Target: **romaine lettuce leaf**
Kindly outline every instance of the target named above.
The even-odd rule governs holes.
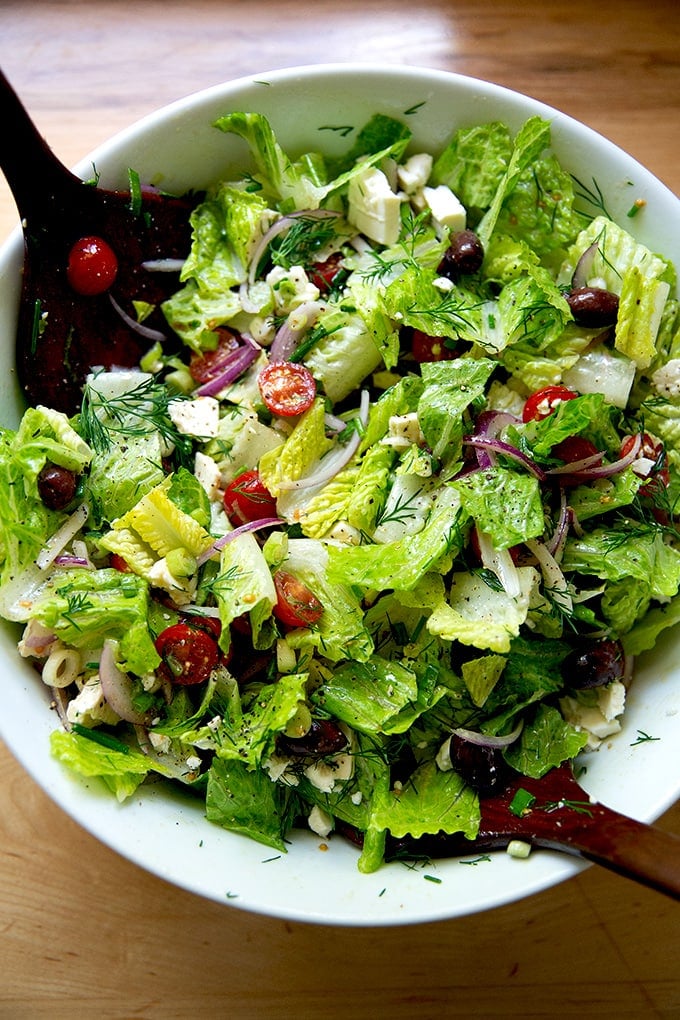
[[[142,753],[131,748],[124,752],[106,747],[77,733],[58,730],[53,732],[50,737],[51,752],[56,759],[76,773],[87,778],[97,777],[101,779],[118,800],[122,801],[130,797],[153,769],[153,762]]]
[[[462,832],[467,838],[473,839],[477,835],[480,821],[479,799],[475,791],[468,787],[460,775],[451,770],[445,772],[438,769],[434,762],[427,762],[417,768],[408,781],[401,787],[381,791],[374,797],[373,820],[375,825],[387,829],[393,836],[400,838],[409,835],[417,838],[427,834]]]
[[[288,830],[286,804],[289,793],[285,788],[272,782],[264,770],[249,768],[240,760],[215,758],[209,769],[206,796],[206,816],[209,821],[231,831],[239,833],[282,852],[287,852],[285,837]]]
[[[578,730],[572,725],[564,720],[557,709],[545,704],[540,704],[532,719],[526,722],[518,741],[505,750],[503,757],[516,771],[533,778],[539,778],[564,761],[574,758],[584,747],[589,739],[586,730]]]
[[[503,550],[543,534],[545,525],[541,493],[538,481],[534,475],[519,472],[499,466],[493,466],[454,480],[451,484],[460,494],[462,505],[481,531],[489,535],[496,549]]]

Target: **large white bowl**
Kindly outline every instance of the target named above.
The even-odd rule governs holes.
[[[466,867],[455,859],[413,868],[394,863],[369,876],[356,869],[357,851],[337,837],[323,853],[313,833],[295,834],[287,854],[279,855],[258,844],[207,823],[200,803],[157,784],[142,788],[128,804],[120,805],[96,784],[80,781],[49,757],[49,732],[57,725],[45,689],[32,669],[16,655],[16,630],[5,626],[0,632],[0,673],[3,687],[0,734],[32,777],[68,814],[108,846],[162,878],[210,899],[260,913],[303,921],[347,925],[390,925],[443,919],[487,909],[533,894],[577,873],[584,865],[565,855],[537,850],[525,861],[497,852],[489,862]],[[126,186],[128,166],[172,191],[199,187],[248,165],[245,144],[210,127],[219,114],[242,109],[268,115],[282,144],[291,154],[315,148],[339,152],[348,144],[332,126],[360,125],[377,110],[405,120],[414,132],[414,146],[437,151],[457,127],[499,118],[515,131],[529,115],[540,114],[553,122],[553,147],[568,168],[586,185],[599,184],[611,213],[648,245],[680,263],[680,201],[642,166],[605,139],[552,108],[498,86],[436,70],[402,67],[392,69],[345,65],[294,68],[230,82],[185,98],[151,115],[96,150],[75,169],[88,177],[95,162],[103,186]],[[640,820],[653,821],[674,802],[680,791],[680,670],[676,665],[675,638],[671,635],[639,664],[621,733],[589,759],[585,787],[600,801]],[[19,229],[0,253],[0,416],[3,425],[16,425],[23,402],[16,382],[13,347],[22,253]],[[637,197],[647,201],[644,211],[632,221],[625,214]],[[633,747],[638,730],[660,739]]]

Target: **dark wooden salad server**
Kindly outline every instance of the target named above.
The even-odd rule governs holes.
[[[132,298],[155,306],[179,286],[177,272],[150,272],[141,264],[148,261],[185,258],[190,248],[189,215],[198,197],[171,197],[149,187],[112,192],[84,182],[60,163],[39,133],[10,84],[0,70],[0,163],[21,216],[25,244],[24,267],[16,344],[19,379],[30,403],[40,403],[72,414],[80,408],[82,384],[92,367],[134,367],[152,344],[152,331],[168,329],[158,308],[144,321],[144,336],[125,319],[136,321]],[[114,252],[119,266],[113,284],[104,293],[88,296],[76,293],[67,278],[67,264],[73,244],[86,236],[103,239]]]
[[[415,841],[418,852],[431,857],[458,856],[506,848],[511,840],[521,840],[535,847],[563,851],[601,865],[680,901],[680,837],[630,818],[592,800],[574,778],[569,764],[565,763],[539,779],[516,775],[502,792],[481,798],[481,823],[478,835],[473,841],[459,835],[424,837]],[[531,801],[525,809],[521,811],[521,801]]]

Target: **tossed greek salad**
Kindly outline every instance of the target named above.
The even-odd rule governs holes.
[[[635,658],[680,618],[680,553],[674,508],[680,491],[680,323],[673,266],[610,218],[600,190],[578,183],[550,152],[550,123],[533,116],[515,134],[499,122],[459,128],[441,153],[414,151],[405,123],[377,114],[358,132],[343,158],[286,155],[263,115],[231,112],[215,128],[244,138],[252,154],[251,172],[213,186],[192,214],[193,248],[183,264],[148,263],[146,272],[177,271],[177,291],[163,305],[167,333],[147,329],[149,349],[137,370],[92,371],[74,418],[42,406],[28,408],[18,428],[0,431],[0,615],[23,626],[18,653],[33,660],[61,718],[52,738],[53,755],[82,776],[99,777],[121,801],[152,778],[181,783],[203,799],[208,820],[284,852],[294,827],[351,837],[360,848],[359,869],[370,872],[429,833],[476,835],[480,800],[517,773],[536,777],[618,732]],[[69,272],[74,288],[116,290],[106,241],[94,239],[85,261],[75,250]],[[138,301],[123,312],[142,331],[150,308]]]

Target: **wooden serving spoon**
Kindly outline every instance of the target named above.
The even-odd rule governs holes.
[[[0,164],[11,189],[21,217],[25,244],[24,267],[16,344],[19,379],[30,403],[47,405],[72,415],[80,408],[82,384],[93,367],[134,367],[151,345],[150,332],[143,335],[129,323],[136,320],[132,299],[152,304],[156,310],[144,322],[144,330],[168,331],[158,304],[178,288],[178,273],[154,272],[143,267],[147,261],[183,259],[189,253],[191,233],[189,216],[199,196],[171,197],[147,186],[125,192],[105,190],[84,182],[63,166],[46,144],[10,84],[0,70],[0,106],[3,128],[0,134]],[[101,293],[86,295],[77,292],[68,280],[67,267],[74,244],[84,237],[104,240],[118,260],[115,281]]]
[[[421,854],[431,857],[466,856],[480,852],[506,848],[512,840],[520,840],[536,847],[562,851],[602,865],[626,877],[680,900],[680,837],[630,818],[592,800],[574,778],[569,764],[565,763],[539,779],[515,775],[501,793],[480,798],[481,822],[479,833],[473,841],[460,835],[425,836],[408,845],[400,841],[390,856]]]

